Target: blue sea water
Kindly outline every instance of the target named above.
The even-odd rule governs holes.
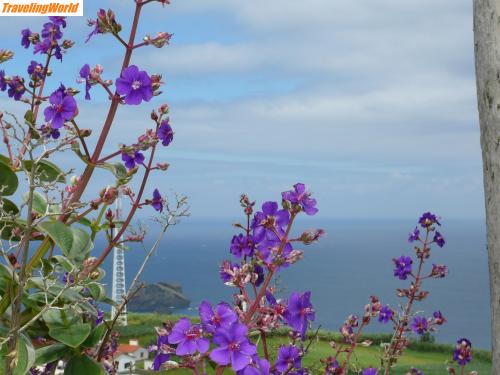
[[[317,313],[315,324],[327,329],[336,330],[350,313],[361,315],[370,295],[377,295],[382,301],[396,308],[404,301],[396,296],[395,289],[409,284],[394,278],[392,258],[413,253],[413,247],[407,243],[407,235],[415,225],[413,220],[376,221],[364,220],[326,220],[319,222],[308,220],[297,223],[297,228],[304,229],[315,227],[325,228],[327,235],[319,243],[304,247],[304,260],[280,272],[278,281],[284,297],[292,290],[312,291],[312,301]],[[450,270],[448,278],[427,281],[423,288],[430,291],[430,296],[415,309],[429,315],[439,308],[448,320],[436,335],[437,341],[451,343],[462,337],[468,337],[477,348],[488,348],[490,344],[490,321],[487,255],[484,223],[478,221],[452,220],[445,222],[442,231],[448,243],[442,250],[438,248],[433,251],[431,263],[447,264]],[[179,313],[196,314],[196,307],[204,298],[214,303],[223,300],[231,302],[234,289],[222,284],[218,275],[218,267],[222,260],[227,258],[230,239],[235,230],[230,219],[206,222],[188,219],[168,232],[157,254],[152,258],[141,280],[147,282],[167,281],[181,284],[184,292],[192,301],[192,307]],[[130,282],[144,256],[144,250],[133,247],[126,254],[127,282]],[[373,332],[387,331],[388,327],[374,321],[368,329]],[[108,272],[107,283],[111,280],[111,260],[105,266]],[[149,236],[151,243],[155,237],[153,233]]]

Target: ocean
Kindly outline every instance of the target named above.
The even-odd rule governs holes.
[[[278,285],[284,297],[293,290],[312,292],[312,302],[316,311],[315,326],[321,325],[322,329],[337,330],[349,314],[361,315],[370,296],[375,295],[395,309],[404,301],[396,296],[395,291],[397,287],[406,287],[408,282],[398,280],[393,275],[393,258],[414,253],[412,246],[407,242],[407,235],[415,226],[415,220],[331,220],[315,221],[305,217],[296,227],[298,231],[315,227],[325,228],[326,235],[320,242],[309,246],[299,246],[304,252],[304,260],[279,272]],[[490,348],[490,321],[487,255],[484,222],[469,220],[450,220],[444,222],[441,231],[447,241],[444,248],[436,248],[429,263],[447,264],[450,271],[448,278],[427,280],[423,289],[430,291],[429,298],[416,305],[416,310],[428,316],[440,309],[448,321],[435,335],[437,342],[452,343],[462,337],[468,337],[476,348]],[[187,218],[180,224],[169,229],[156,255],[151,259],[142,278],[146,283],[162,281],[182,284],[183,291],[192,301],[190,308],[176,313],[192,315],[197,313],[197,305],[204,299],[214,303],[224,300],[231,302],[234,289],[223,284],[219,279],[218,270],[221,261],[228,257],[231,237],[236,231],[231,220],[203,221]],[[133,245],[126,253],[126,279],[130,283],[143,258],[145,250]],[[367,332],[386,332],[390,327],[373,320]],[[107,272],[106,282],[111,283],[111,259],[104,264]],[[150,232],[147,242],[152,243],[156,236]]]

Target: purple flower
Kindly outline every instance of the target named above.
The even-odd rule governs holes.
[[[394,276],[396,276],[401,280],[406,280],[408,275],[411,274],[412,270],[412,260],[410,257],[402,256],[401,257],[397,259],[393,259],[395,266],[394,272]]]
[[[275,368],[281,372],[285,372],[288,370],[293,368],[298,369],[301,367],[301,354],[298,348],[293,345],[288,345],[286,346],[281,346],[278,352],[278,357],[275,366]]]
[[[256,242],[260,242],[266,237],[276,241],[277,237],[274,230],[283,235],[284,231],[284,227],[288,225],[290,217],[288,210],[278,210],[278,204],[275,202],[269,201],[262,204],[262,211],[256,212],[252,221],[251,227],[252,227],[254,234],[254,238]]]
[[[435,224],[440,225],[441,225],[439,221],[438,220],[437,216],[429,212],[426,212],[421,216],[419,220],[419,224],[424,228],[428,228]]]
[[[122,70],[121,76],[116,81],[116,87],[118,94],[123,95],[125,103],[131,105],[139,105],[143,100],[147,102],[150,101],[153,96],[152,81],[148,74],[144,71],[139,71],[138,67],[134,65]]]
[[[248,329],[245,325],[236,322],[226,328],[219,328],[213,336],[213,341],[218,347],[210,352],[210,358],[219,365],[226,365],[231,364],[234,371],[240,371],[252,363],[252,358],[257,352],[255,345],[251,344],[247,337]]]
[[[422,370],[421,372],[419,369],[415,368],[411,367],[413,368],[411,368],[409,373],[406,374],[409,375],[425,375]]]
[[[303,339],[305,337],[305,333],[308,327],[308,321],[315,321],[315,312],[312,305],[310,301],[311,292],[308,291],[301,295],[301,294],[297,292],[293,292],[290,297],[288,303],[287,310],[284,314],[284,317],[288,325],[296,331],[300,333]]]
[[[466,338],[462,338],[457,341],[457,343],[456,348],[453,355],[453,360],[457,362],[460,366],[464,366],[472,360],[472,346],[471,342],[467,339]]]
[[[337,374],[340,368],[340,366],[338,362],[335,358],[331,357],[330,357],[326,359],[327,363],[324,375],[332,375]]]
[[[254,273],[257,274],[257,279],[255,282],[255,286],[258,287],[263,283],[264,279],[264,271],[263,267],[257,264],[255,264],[254,267]]]
[[[173,328],[172,332],[169,336],[168,339],[171,344],[177,344],[176,354],[180,356],[189,355],[193,354],[198,351],[201,353],[205,353],[209,348],[209,339],[203,338],[201,326],[198,324],[191,326],[190,322],[188,318],[181,318]]]
[[[315,199],[310,198],[310,193],[306,191],[305,185],[301,183],[294,184],[294,190],[283,192],[282,195],[283,200],[289,201],[290,203],[301,206],[304,212],[308,215],[315,215],[319,210],[315,207],[317,203]]]
[[[27,69],[28,74],[30,74],[33,78],[40,79],[43,77],[44,68],[42,64],[33,60],[32,60],[30,64]]]
[[[85,80],[86,84],[85,90],[86,94],[84,99],[89,100],[91,99],[90,94],[91,85],[90,80],[90,72],[91,72],[89,64],[85,64],[80,70],[79,74],[82,80]]]
[[[58,129],[62,127],[66,121],[70,120],[74,117],[77,110],[77,105],[75,100],[72,95],[67,95],[62,92],[59,89],[51,94],[49,101],[51,105],[44,110],[45,121],[50,122],[52,128]]]
[[[162,141],[162,146],[167,146],[172,142],[173,138],[173,132],[172,128],[169,123],[169,119],[167,119],[162,121],[158,129],[157,134],[158,138]]]
[[[163,203],[164,205],[163,199],[160,193],[159,193],[158,189],[155,189],[153,193],[153,199],[151,200],[151,204],[155,210],[161,213],[163,210]]]
[[[245,367],[243,370],[237,371],[237,375],[270,375],[270,367],[271,367],[269,363],[266,359],[259,358],[257,354],[252,357],[252,363]]]
[[[5,79],[5,74],[4,70],[0,70],[0,91],[5,91],[7,87],[7,83]]]
[[[143,154],[140,151],[136,150],[137,151],[127,152],[122,152],[122,159],[125,163],[125,166],[129,169],[133,169],[136,165],[140,165],[144,162],[145,158]]]
[[[61,280],[62,282],[66,284],[69,283],[69,284],[73,284],[75,281],[74,275],[73,275],[68,272],[66,272],[62,275]]]
[[[445,240],[443,236],[439,233],[441,232],[436,231],[433,239],[433,243],[434,241],[438,246],[442,248],[445,244]]]
[[[420,231],[417,226],[416,226],[413,232],[409,234],[408,242],[411,243],[418,240],[419,239]]]
[[[54,24],[63,28],[66,28],[67,24],[66,21],[66,17],[58,16],[49,16],[49,20]]]
[[[448,272],[448,267],[445,265],[439,265],[433,264],[432,270],[431,273],[431,277],[436,278],[443,278],[447,276]]]
[[[18,76],[14,76],[9,82],[8,85],[8,96],[12,98],[17,101],[19,101],[22,97],[26,90],[23,82],[22,78]]]
[[[93,28],[90,34],[89,33],[85,42],[86,43],[95,35],[102,33],[102,30],[100,29],[98,20],[90,19],[92,20],[88,20],[88,26],[93,27]],[[101,9],[101,11],[105,11],[103,10]]]
[[[41,53],[41,54],[45,54],[51,49],[52,45],[52,41],[49,39],[43,39],[43,40],[37,43],[34,48],[34,54]]]
[[[439,311],[435,311],[433,314],[434,321],[436,325],[441,325],[445,323],[446,321],[446,320],[441,312],[441,311],[437,310]]]
[[[236,313],[232,310],[231,306],[226,303],[219,303],[214,311],[210,303],[204,300],[199,306],[199,313],[203,329],[208,332],[213,333],[219,328],[223,327],[227,327],[238,320]]]
[[[62,61],[62,51],[59,45],[55,44],[54,51],[54,56],[61,61]]]
[[[381,308],[379,314],[378,321],[384,323],[384,324],[391,320],[394,315],[394,311],[387,305]]]
[[[243,235],[244,234],[234,235],[231,241],[230,252],[238,258],[241,258],[243,255],[248,256],[253,256],[255,245],[252,237]]]
[[[275,306],[277,303],[277,301],[275,297],[269,289],[266,289],[265,294],[266,299],[270,306]]]
[[[229,283],[233,281],[234,272],[240,268],[241,267],[237,264],[233,264],[228,260],[224,260],[220,267],[219,273],[221,280],[225,283]]]
[[[169,344],[168,339],[168,337],[171,332],[171,327],[168,323],[164,323],[162,328],[158,328],[156,329],[157,333],[157,336],[156,349],[160,351],[163,345],[167,345]]]
[[[96,326],[101,324],[104,320],[104,312],[98,309],[97,310],[97,316],[95,320],[95,324]]]
[[[411,326],[413,331],[418,334],[421,335],[425,334],[428,330],[428,323],[426,318],[422,317],[415,317]]]
[[[163,364],[169,360],[170,358],[169,354],[158,351],[154,358],[154,359],[152,367],[154,371],[160,371]]]
[[[31,43],[30,37],[34,34],[28,29],[23,29],[21,32],[22,37],[21,41],[21,45],[25,48],[29,48],[29,47]]]
[[[367,368],[363,370],[362,375],[376,375],[378,374],[378,370],[374,368],[370,367],[371,368]]]
[[[260,258],[268,265],[274,264],[275,265],[286,267],[288,266],[287,257],[292,253],[293,249],[292,245],[288,242],[284,244],[280,252],[281,245],[281,241],[265,239],[258,244],[258,253]]]
[[[59,26],[57,24],[50,22],[43,24],[43,28],[41,34],[42,38],[47,39],[53,41],[57,40],[61,38],[63,34],[62,33]]]

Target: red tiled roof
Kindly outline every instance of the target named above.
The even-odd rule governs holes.
[[[118,354],[122,353],[124,354],[133,353],[140,349],[142,347],[135,345],[123,344],[119,344],[117,351]]]

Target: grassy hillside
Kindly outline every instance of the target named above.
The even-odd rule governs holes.
[[[428,375],[446,374],[446,364],[451,358],[454,346],[425,343],[413,343],[400,360],[393,374],[404,375],[411,366],[415,366]],[[119,328],[121,339],[124,343],[133,338],[138,338],[141,345],[146,346],[154,342],[156,338],[153,328],[168,319],[175,320],[179,317],[154,314],[129,314],[129,326]],[[333,353],[327,342],[338,339],[338,335],[330,332],[320,332],[318,340],[314,341],[307,356],[303,360],[303,364],[312,369],[317,369],[314,373],[322,374],[318,366],[320,359],[325,358]],[[370,335],[369,339],[374,342],[370,348],[357,348],[351,364],[361,368],[379,364],[380,349],[379,344],[383,341],[387,341],[387,335]],[[476,370],[481,374],[489,374],[491,367],[490,353],[483,351],[476,351],[474,355],[474,359],[468,371]],[[270,353],[276,353],[278,346],[288,341],[285,336],[277,335],[268,339],[268,344],[270,348]],[[185,370],[174,370],[167,373],[178,375],[192,373]],[[145,371],[140,373],[148,374],[152,372]],[[227,370],[227,374],[232,373]]]

